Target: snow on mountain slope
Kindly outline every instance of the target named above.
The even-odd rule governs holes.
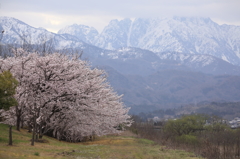
[[[240,75],[240,67],[232,64],[221,59],[210,55],[196,54],[188,54],[176,52],[166,52],[156,53],[146,50],[138,48],[130,47],[121,48],[116,50],[103,50],[98,57],[92,59],[93,64],[99,66],[103,65],[107,65],[113,68],[119,72],[123,74],[136,74],[145,76],[161,70],[175,70],[200,72],[209,74],[220,75]]]
[[[6,17],[0,17],[0,27],[3,31],[4,29],[4,35],[2,41],[4,43],[14,44],[19,43],[25,43],[38,44],[44,42],[44,40],[48,40],[50,37],[54,36],[54,34],[49,32],[46,30],[42,28],[36,28],[32,27],[21,21],[14,18]]]
[[[110,50],[118,49],[122,47],[127,47],[129,34],[129,29],[130,31],[132,21],[129,19],[123,19],[125,20],[117,21],[119,20],[114,20],[110,21],[109,25],[105,27],[102,33],[101,33],[93,44],[99,47],[106,49],[112,49]]]
[[[179,17],[167,18],[153,18],[149,19],[139,18],[133,20],[129,19],[117,20],[113,20],[104,29],[101,34],[98,34],[97,30],[91,27],[75,24],[64,28],[59,31],[59,34],[52,33],[42,28],[34,28],[14,18],[4,17],[0,17],[0,29],[5,30],[2,42],[12,44],[16,43],[20,44],[24,43],[37,44],[51,41],[57,49],[70,48],[90,48],[89,44],[102,48],[112,50],[122,48],[131,47],[140,48],[152,51],[158,54],[158,52],[174,52],[197,55],[201,54],[214,56],[236,65],[240,65],[240,26],[223,25],[219,25],[208,18],[198,18],[194,17],[190,18]],[[111,56],[114,57],[119,57],[119,51],[112,51]],[[92,50],[97,50],[93,48]]]
[[[75,36],[81,40],[87,43],[92,44],[96,38],[96,37],[99,33],[98,32],[95,28],[83,25],[80,25],[75,24],[68,26],[58,31],[58,34],[69,34]]]
[[[160,53],[157,53],[160,59],[164,59],[173,60],[180,62],[182,64],[193,64],[197,67],[203,67],[211,64],[216,61],[217,61],[217,58],[214,57],[209,55],[202,55],[198,54],[196,55],[192,54],[188,54],[173,52],[164,52]]]
[[[194,71],[198,71],[211,74],[224,74],[239,75],[240,73],[240,67],[232,64],[221,59],[210,55],[198,54],[189,54],[173,52],[163,52],[161,53],[157,53],[158,57],[163,60],[172,60],[177,62],[179,66],[180,65],[184,65],[190,68]]]
[[[56,49],[74,48],[77,47],[85,47],[85,45],[89,45],[80,40],[76,37],[71,35],[66,35],[56,34],[48,31],[42,28],[35,28],[21,21],[14,18],[8,17],[0,17],[0,29],[4,30],[3,38],[2,39],[2,43],[9,44],[21,44],[19,45],[26,44],[35,44],[52,43]]]
[[[150,51],[137,48],[130,47],[126,47],[116,50],[103,50],[100,54],[101,56],[91,60],[93,65],[96,66],[109,66],[113,68],[122,74],[130,74],[141,75],[146,76],[144,75],[149,75],[157,71],[153,66],[153,63],[158,63],[160,59],[158,57],[156,54]]]
[[[108,26],[107,25],[95,42],[94,45],[107,49],[112,49],[112,50],[128,46],[136,47],[149,50],[156,52],[171,51],[187,53],[192,54],[207,54],[215,56],[234,64],[240,64],[240,26],[219,25],[211,20],[210,18],[202,18],[194,17],[190,18],[178,17],[174,17],[172,18],[156,18],[148,19],[138,18],[133,21],[129,19],[119,20],[121,21],[115,20],[111,21]]]
[[[125,47],[115,50],[108,50],[102,53],[101,55],[109,59],[119,59],[125,61],[131,59],[143,59],[147,61],[155,61],[159,59],[157,55],[154,53],[150,51],[137,48],[129,47]]]

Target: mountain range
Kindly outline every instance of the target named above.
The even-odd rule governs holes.
[[[190,54],[208,54],[220,58],[233,64],[240,65],[240,26],[226,25],[219,25],[208,18],[190,17],[192,18],[180,17],[175,17],[171,18],[153,18],[149,19],[137,18],[133,20],[129,19],[117,20],[112,20],[99,35],[96,29],[80,25],[70,25],[61,30],[57,33],[64,34],[68,34],[76,36],[80,39],[88,43],[101,48],[112,50],[118,49],[124,47],[134,47],[149,50],[155,52],[155,53],[168,51],[173,52],[178,52]]]
[[[74,49],[83,51],[83,59],[87,59],[93,66],[105,69],[109,76],[108,80],[116,91],[120,94],[124,94],[123,100],[126,105],[132,107],[131,112],[133,113],[153,110],[161,108],[177,107],[183,104],[194,103],[204,101],[238,101],[240,97],[240,26],[226,25],[219,25],[208,18],[191,17],[155,18],[146,19],[142,18],[117,20],[113,20],[99,33],[95,28],[84,25],[73,24],[62,29],[55,33],[50,32],[43,28],[35,28],[17,19],[9,17],[0,17],[0,29],[4,31],[1,43],[1,47],[7,44],[16,44],[20,45],[27,44],[31,45],[48,44],[52,46],[56,50],[61,50]]]

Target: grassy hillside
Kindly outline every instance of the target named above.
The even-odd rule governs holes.
[[[13,129],[13,146],[8,146],[8,126],[6,125],[0,124],[0,159],[32,159],[36,158],[39,159],[66,159],[70,158],[77,159],[197,159],[194,154],[179,150],[172,150],[156,144],[152,141],[144,139],[134,137],[126,133],[126,132],[120,135],[115,135],[109,136],[99,137],[94,141],[90,142],[78,143],[70,143],[56,140],[56,139],[44,136],[44,143],[35,143],[35,146],[31,146],[30,143],[31,134],[27,132],[28,131],[23,129],[19,132]]]

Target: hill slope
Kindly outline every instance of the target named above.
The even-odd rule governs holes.
[[[13,135],[13,142],[14,146],[7,146],[7,142],[8,126],[6,125],[0,124],[0,158],[5,159],[17,159],[21,158],[26,159],[52,159],[59,158],[57,159],[76,158],[86,159],[95,158],[108,159],[113,158],[117,159],[128,158],[159,158],[180,159],[184,158],[189,159],[198,159],[195,157],[190,157],[194,154],[179,150],[173,150],[167,149],[164,151],[160,151],[162,146],[154,144],[154,142],[149,140],[138,138],[123,136],[111,136],[99,137],[94,141],[87,142],[81,143],[68,143],[44,136],[46,143],[36,143],[35,146],[30,146],[30,142],[31,134],[23,129],[19,132],[14,130]]]

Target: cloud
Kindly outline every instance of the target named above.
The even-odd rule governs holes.
[[[93,26],[100,31],[106,26],[111,19],[115,19],[141,17],[155,17],[184,16],[198,16],[209,17],[218,22],[222,23],[235,24],[240,25],[240,0],[201,0],[167,0],[123,0],[119,1],[109,0],[89,0],[85,1],[71,0],[66,1],[60,0],[44,0],[40,1],[24,0],[2,0],[1,2],[0,14],[6,16],[11,16],[19,19],[27,23],[36,27],[43,27],[55,32],[65,26],[73,24],[73,23],[82,24]]]

